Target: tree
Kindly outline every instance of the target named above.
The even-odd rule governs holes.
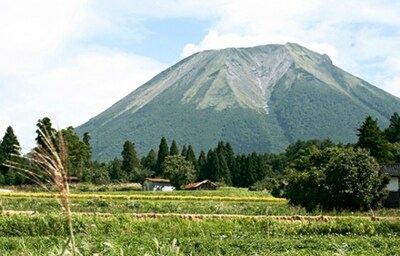
[[[304,206],[309,212],[319,206],[323,209],[328,210],[336,209],[341,210],[345,209],[350,210],[364,210],[373,209],[379,207],[382,200],[385,196],[385,187],[389,180],[387,176],[383,175],[380,171],[379,166],[374,158],[370,156],[368,151],[361,149],[345,148],[330,148],[314,153],[312,158],[314,164],[302,172],[294,171],[288,176],[287,196],[292,204]]]
[[[234,151],[230,143],[228,141],[225,146],[225,153],[228,167],[230,171],[232,176],[234,175],[235,165],[236,165],[235,160],[236,160]]]
[[[85,142],[80,140],[79,136],[74,132],[74,128],[70,126],[66,129],[62,129],[61,132],[68,153],[67,160],[70,167],[70,171],[69,175],[78,177],[81,181],[89,181],[92,175],[91,156],[90,146]],[[57,140],[59,135],[57,132],[56,136]]]
[[[206,161],[201,164],[200,163],[200,159],[199,160],[200,167],[200,171],[198,176],[198,180],[206,180],[204,179],[214,180],[214,177],[212,176],[211,163],[211,158],[213,153],[214,152],[210,149],[207,154],[207,156],[204,155],[206,154],[202,151],[204,154],[203,158],[201,153],[199,157],[199,159],[200,157]]]
[[[246,180],[247,176],[245,164],[246,160],[246,156],[243,154],[241,155],[237,155],[235,159],[235,169],[232,174],[232,181],[234,186],[241,187],[246,187],[246,186],[248,182]]]
[[[146,168],[154,172],[157,162],[157,156],[154,150],[152,149],[151,149],[146,156],[141,159],[141,166],[144,168]]]
[[[192,163],[186,160],[181,156],[173,155],[175,156],[167,156],[164,161],[162,165],[162,170],[164,177],[170,179],[172,185],[179,189],[183,189],[186,184],[193,182],[196,178],[196,171]]]
[[[146,178],[151,177],[154,175],[154,172],[146,168],[135,168],[133,171],[133,173],[130,179],[130,183],[131,182],[143,183],[144,182]]]
[[[195,155],[194,151],[191,145],[189,145],[187,150],[187,154],[185,159],[188,161],[192,162],[193,165],[196,170],[198,170],[198,164],[197,159]]]
[[[83,135],[83,140],[82,138],[83,143],[87,146],[88,152],[89,152],[88,161],[91,161],[92,151],[92,149],[90,143],[91,136],[90,135],[88,132],[85,132]]]
[[[123,182],[127,181],[128,179],[128,178],[124,172],[122,170],[122,162],[120,159],[116,158],[115,158],[110,162],[109,167],[109,172],[111,181],[116,182],[116,181]]]
[[[326,168],[325,173],[326,177],[325,184],[326,193],[330,195],[330,200],[327,200],[328,205],[327,209],[334,209],[367,210],[377,208],[380,204],[385,195],[384,189],[388,183],[389,179],[381,173],[379,165],[373,157],[371,157],[367,151],[360,149],[354,150],[346,150],[340,153],[330,161]]]
[[[181,156],[185,157],[186,159],[187,153],[187,149],[186,145],[183,145],[181,152]]]
[[[221,140],[218,144],[216,151],[217,153],[217,157],[219,162],[218,167],[216,170],[216,180],[224,183],[229,186],[233,185],[232,184],[232,180],[226,157],[226,151],[224,143]]]
[[[123,151],[121,152],[122,158],[122,164],[121,168],[124,173],[129,179],[133,173],[134,169],[140,167],[140,162],[137,156],[134,143],[128,140],[124,143],[123,147]]]
[[[393,156],[390,151],[390,146],[384,137],[382,132],[377,124],[377,120],[375,120],[369,115],[358,130],[358,134],[357,134],[359,138],[356,146],[362,148],[369,149],[371,156],[375,157],[379,163],[387,163],[393,161]]]
[[[205,168],[207,168],[207,158],[205,153],[202,149],[201,151],[198,160],[198,175],[197,180],[202,180],[207,179],[205,173],[206,172]]]
[[[108,170],[105,168],[99,168],[94,171],[92,178],[92,183],[97,185],[101,185],[108,184],[111,182]]]
[[[173,140],[171,145],[169,155],[179,155],[179,150],[178,148],[175,140]]]
[[[39,119],[37,124],[37,128],[36,132],[37,136],[35,140],[36,140],[37,145],[38,145],[44,148],[47,148],[44,137],[47,135],[48,135],[48,137],[52,139],[53,144],[55,145],[58,143],[55,141],[56,135],[56,131],[57,130],[53,129],[52,124],[50,118],[46,117],[42,118],[44,119]]]
[[[162,174],[162,171],[161,166],[165,159],[168,155],[169,153],[167,141],[165,137],[162,137],[161,141],[159,145],[159,148],[157,157],[157,161],[155,171],[155,175],[158,176]]]
[[[2,140],[0,146],[0,173],[3,179],[3,182],[8,185],[12,185],[21,184],[24,179],[22,176],[18,175],[16,170],[3,165],[5,163],[8,161],[15,161],[15,155],[18,156],[20,155],[20,145],[18,140],[11,126],[8,127]]]
[[[400,142],[400,118],[399,114],[395,112],[391,117],[390,119],[390,123],[389,127],[384,130],[384,134],[386,139],[391,143],[393,143]]]

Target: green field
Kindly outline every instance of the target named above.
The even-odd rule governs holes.
[[[301,208],[291,206],[285,201],[278,202],[260,201],[271,197],[268,193],[229,189],[213,191],[186,191],[169,193],[117,192],[78,193],[84,197],[71,198],[72,211],[76,213],[73,218],[74,228],[79,252],[83,255],[157,255],[368,255],[400,255],[400,221],[396,218],[384,218],[400,216],[400,210],[380,210],[373,212],[354,213],[348,212],[321,212],[307,213]],[[33,195],[26,193],[15,196],[0,195],[0,255],[60,255],[67,236],[67,226],[58,204],[54,198]],[[302,215],[329,216],[311,219],[301,218]],[[194,214],[195,218],[176,216],[170,214]],[[142,195],[141,199],[129,199],[130,195]],[[103,216],[82,215],[81,213],[102,214]],[[372,220],[371,215],[380,216],[380,220]],[[133,214],[150,214],[146,217],[139,217]],[[147,198],[158,194],[159,199]],[[286,216],[280,220],[273,216]],[[162,198],[166,196],[178,199]],[[110,213],[106,218],[103,213]]]

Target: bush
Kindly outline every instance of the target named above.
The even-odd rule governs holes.
[[[270,192],[271,195],[275,197],[283,197],[284,195],[284,183],[283,179],[266,177],[266,178],[256,182],[251,186],[249,188],[250,191],[266,191]]]

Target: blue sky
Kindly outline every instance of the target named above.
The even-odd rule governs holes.
[[[202,50],[230,47],[243,47],[275,43],[295,42],[320,53],[328,54],[336,65],[399,97],[400,94],[400,1],[368,0],[363,1],[303,0],[212,0],[208,1],[192,0],[119,0],[114,1],[96,0],[0,0],[0,134],[9,124],[13,127],[23,147],[27,148],[33,145],[35,136],[35,125],[38,119],[48,116],[58,128],[79,125],[107,108],[161,71],[185,57]]]

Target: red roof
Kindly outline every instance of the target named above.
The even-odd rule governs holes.
[[[189,189],[196,188],[205,183],[209,183],[208,182],[217,187],[218,186],[214,183],[208,180],[204,180],[199,182],[193,183],[186,185],[185,189]]]
[[[168,179],[152,178],[146,178],[146,181],[152,182],[163,183],[170,183],[170,180]]]

